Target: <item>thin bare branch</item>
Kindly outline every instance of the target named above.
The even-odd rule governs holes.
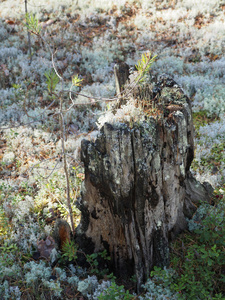
[[[56,74],[59,78],[62,82],[63,81],[63,77],[60,76],[55,65],[54,58],[54,54],[55,53],[51,52],[51,56],[53,68]]]
[[[53,100],[49,106],[44,109],[44,111],[37,116],[35,117],[30,116],[27,111],[26,106],[26,99],[24,99],[24,103],[23,106],[26,114],[29,118],[36,119],[38,117],[43,115],[46,110],[47,110],[54,104],[55,100]]]
[[[44,160],[37,163],[32,166],[28,169],[28,171],[32,171],[35,167],[45,162],[56,158],[61,159],[62,157],[62,152],[59,157],[58,155],[56,156],[55,156],[48,158],[44,159]]]
[[[30,33],[27,26],[28,43],[28,48],[30,60],[29,58],[29,63],[30,65],[32,61],[31,46],[31,42]],[[28,2],[27,4],[27,0],[24,1],[25,5],[25,12],[27,16],[28,11],[27,6]],[[28,26],[28,23],[26,19],[26,25]]]
[[[59,163],[62,156],[60,156],[60,157],[57,161],[54,167],[51,171],[47,177],[45,177],[40,174],[39,175],[45,180],[47,180],[53,173],[57,168],[57,166]],[[62,167],[58,168],[58,169],[62,169],[60,168]]]
[[[66,186],[67,198],[67,204],[69,211],[70,220],[72,228],[73,236],[75,233],[75,228],[73,218],[73,214],[71,205],[70,194],[70,186],[68,170],[67,163],[66,155],[65,150],[65,143],[64,145],[65,139],[65,130],[64,117],[62,111],[62,99],[60,99],[60,112],[61,110],[60,119],[61,136],[62,150],[63,158],[64,168],[66,180],[67,188]]]

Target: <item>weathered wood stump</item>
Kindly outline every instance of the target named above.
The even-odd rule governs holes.
[[[82,188],[80,205],[81,215],[81,222],[77,229],[77,241],[83,250],[101,251],[107,249],[111,257],[115,274],[124,278],[135,274],[137,279],[137,290],[148,277],[153,266],[169,266],[169,240],[185,229],[187,224],[186,217],[191,217],[196,208],[192,202],[208,198],[210,194],[205,187],[192,178],[189,170],[194,154],[192,111],[190,102],[181,89],[172,79],[164,75],[157,80],[133,91],[133,95],[140,98],[139,100],[154,101],[161,112],[160,116],[154,117],[147,115],[144,121],[130,125],[119,123],[104,123],[95,142],[83,140],[81,154],[85,169],[85,180]]]

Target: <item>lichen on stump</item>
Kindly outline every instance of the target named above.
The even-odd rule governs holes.
[[[191,105],[189,100],[182,90],[170,77],[163,75],[153,82],[133,90],[132,95],[144,102],[154,101],[155,105],[160,112],[158,116],[154,117],[147,113],[143,121],[131,124],[119,123],[104,123],[95,142],[82,140],[81,154],[85,169],[85,178],[81,193],[80,209],[81,213],[81,221],[77,229],[77,241],[84,250],[101,251],[105,249],[110,253],[114,273],[123,279],[136,274],[137,290],[140,290],[141,285],[148,277],[153,266],[169,266],[169,240],[186,228],[186,217],[190,217],[195,209],[190,191],[194,191],[195,180],[191,177],[189,169],[194,156],[193,127]],[[205,197],[207,193],[201,185],[202,190],[198,196]]]

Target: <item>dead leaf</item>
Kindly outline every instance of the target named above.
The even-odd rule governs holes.
[[[48,236],[44,241],[43,239],[38,241],[37,240],[38,251],[40,252],[40,256],[47,259],[50,257],[52,251],[55,247],[55,240],[50,236]]]
[[[84,180],[85,176],[85,174],[83,173],[78,173],[77,176],[79,178],[82,180]]]
[[[41,24],[42,28],[45,28],[51,25],[56,21],[54,20],[49,19],[49,20]]]
[[[10,20],[6,19],[5,22],[6,23],[10,25],[14,25],[16,23],[12,20]]]

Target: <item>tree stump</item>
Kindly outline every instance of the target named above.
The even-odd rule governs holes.
[[[98,252],[106,249],[110,255],[115,275],[124,278],[136,275],[138,291],[148,277],[153,266],[169,266],[169,241],[187,227],[186,217],[191,217],[195,210],[195,206],[192,201],[207,199],[210,195],[209,191],[192,177],[189,170],[194,154],[192,111],[190,102],[181,89],[170,77],[164,75],[142,87],[138,87],[131,93],[141,101],[154,101],[161,112],[160,116],[154,117],[146,114],[145,120],[131,125],[120,123],[104,123],[95,142],[82,140],[81,154],[85,169],[85,179],[81,191],[81,198],[79,207],[81,211],[81,221],[77,229],[77,241],[83,250]]]

